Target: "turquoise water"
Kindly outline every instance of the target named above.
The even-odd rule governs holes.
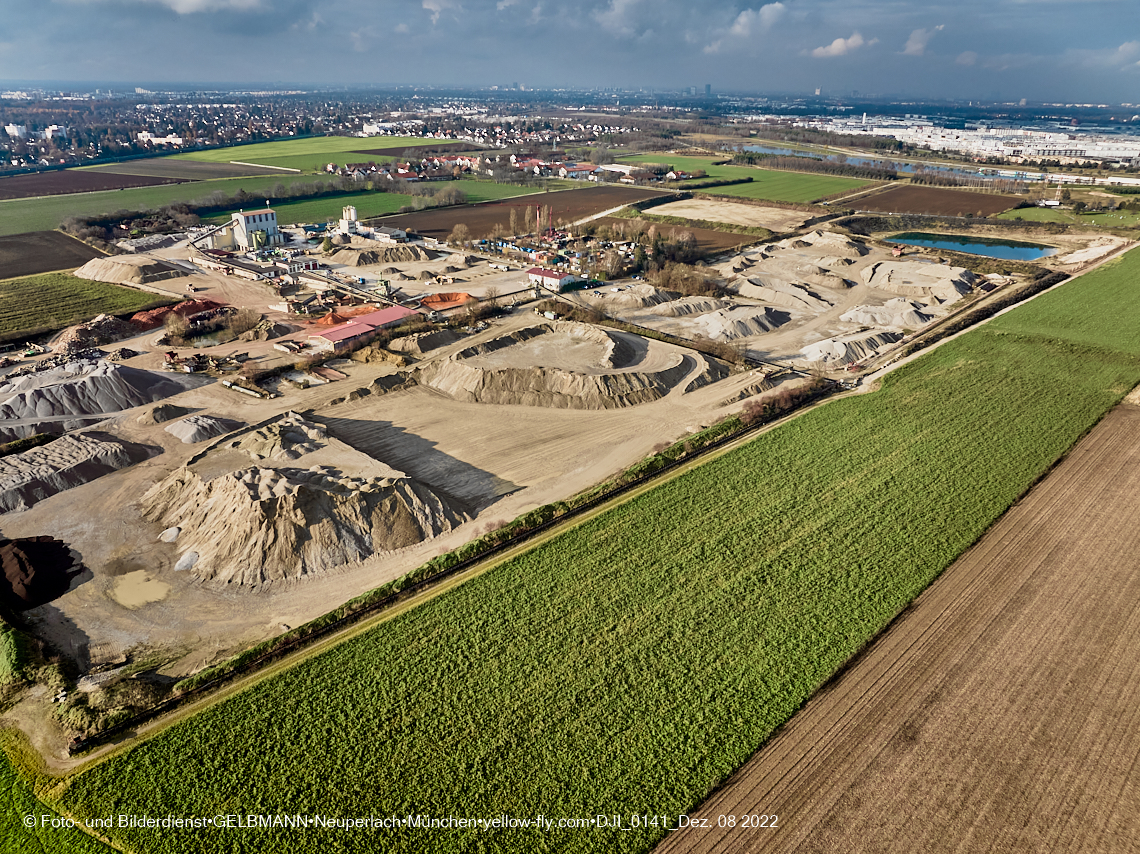
[[[1016,261],[1032,261],[1055,254],[1057,249],[1046,245],[1010,240],[952,235],[906,232],[886,238],[886,242],[906,245],[949,250],[998,259]]]

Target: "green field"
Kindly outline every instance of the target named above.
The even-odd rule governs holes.
[[[179,184],[46,197],[0,201],[0,235],[16,234],[56,229],[67,216],[107,214],[120,210],[151,210],[176,202],[189,202],[203,199],[218,191],[231,196],[243,189],[251,193],[270,193],[277,184],[312,183],[316,177],[282,174],[267,176],[209,180]]]
[[[639,163],[667,163],[673,167],[688,171],[705,170],[709,177],[669,185],[684,189],[686,185],[714,179],[733,180],[751,177],[753,182],[746,184],[700,189],[694,191],[727,196],[799,203],[806,203],[819,198],[848,190],[853,191],[872,182],[866,180],[813,174],[771,170],[747,166],[713,165],[715,158],[679,156],[668,154],[649,154],[621,159]]]
[[[999,214],[996,218],[1007,220],[1021,220],[1029,222],[1051,222],[1104,227],[1133,228],[1140,224],[1140,213],[1129,211],[1121,211],[1094,213],[1078,213],[1067,210],[1034,207],[1015,209]]]
[[[100,313],[122,314],[170,302],[155,294],[117,285],[91,281],[63,273],[50,273],[14,279],[0,280],[0,340],[19,339],[22,335],[57,329],[89,319]]]
[[[339,816],[573,817],[648,813],[675,817],[699,804],[820,686],[963,551],[1140,379],[1140,251],[1132,254],[940,347],[886,377],[881,392],[834,401],[597,517],[396,618],[207,710],[71,780],[59,803],[75,817],[164,812],[187,816],[278,812]],[[143,852],[517,851],[644,852],[664,833],[651,827],[634,830],[370,830],[110,831],[119,846]]]
[[[4,802],[0,813],[0,854],[110,854],[112,849],[78,829],[67,827],[51,827],[60,818],[37,799],[33,791],[20,777],[4,755],[0,754],[0,798]],[[26,816],[34,816],[30,829],[25,822]]]
[[[330,161],[342,166],[347,162],[364,162],[390,158],[381,154],[359,154],[355,152],[383,149],[400,149],[413,146],[425,146],[445,144],[447,140],[406,137],[374,137],[366,138],[333,136],[291,140],[283,140],[176,155],[177,158],[208,162],[227,162],[235,161],[296,169],[306,172],[321,172]],[[473,143],[472,150],[478,149]]]

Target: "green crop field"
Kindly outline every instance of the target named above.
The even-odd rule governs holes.
[[[366,138],[333,136],[268,142],[175,155],[179,158],[204,162],[227,162],[235,161],[288,168],[311,172],[322,171],[330,161],[342,165],[346,162],[368,162],[397,156],[380,154],[363,154],[359,152],[391,149],[395,151],[408,147],[446,144],[446,140],[409,137],[372,137]]]
[[[57,329],[89,319],[100,313],[120,314],[170,302],[155,294],[117,285],[91,281],[63,273],[44,274],[0,281],[0,340],[18,339],[21,335]]]
[[[3,800],[3,807],[0,811],[0,854],[110,854],[110,848],[78,829],[59,825],[63,820],[38,800],[29,786],[20,777],[4,755],[0,754],[0,796]],[[31,822],[27,822],[27,816],[33,816]]]
[[[276,184],[311,183],[315,180],[314,176],[301,176],[282,173],[268,176],[209,180],[178,184],[57,196],[0,201],[0,235],[16,234],[56,229],[67,216],[107,214],[120,210],[152,210],[171,203],[201,200],[218,191],[233,196],[239,189],[258,194],[271,193]]]
[[[395,618],[162,732],[68,781],[58,806],[79,819],[123,813],[193,815],[269,813],[354,817],[422,815],[429,818],[584,817],[644,814],[675,817],[699,804],[822,684],[963,551],[1140,379],[1140,250],[926,354],[887,377],[880,392],[837,400],[675,478]],[[157,852],[499,851],[644,852],[663,835],[663,828],[558,830],[512,829],[302,829],[280,827],[238,831],[110,830],[111,839],[128,851]]]
[[[997,218],[1007,220],[1021,220],[1029,222],[1051,222],[1104,227],[1133,228],[1140,224],[1140,213],[1132,211],[1118,211],[1094,213],[1078,213],[1067,210],[1034,207],[1015,209],[999,214]]]
[[[872,182],[860,179],[763,169],[749,166],[713,165],[715,158],[680,156],[665,154],[647,154],[622,159],[630,162],[647,163],[667,163],[672,167],[687,171],[704,170],[709,176],[692,182],[680,182],[677,187],[683,190],[687,184],[714,179],[733,180],[752,177],[752,183],[700,189],[695,192],[746,198],[801,203],[848,190],[853,191]]]

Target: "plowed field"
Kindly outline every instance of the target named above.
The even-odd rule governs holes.
[[[488,236],[496,223],[508,228],[511,210],[516,210],[521,223],[525,208],[530,207],[532,218],[537,205],[553,207],[553,219],[571,221],[659,195],[658,191],[622,186],[599,186],[581,189],[538,194],[529,197],[527,201],[498,202],[442,208],[397,215],[380,220],[380,224],[406,229],[438,239],[447,238],[456,224],[464,223],[474,239]]]
[[[976,214],[988,216],[1009,210],[1019,203],[1020,199],[1008,196],[926,186],[899,186],[858,199],[853,203],[859,210],[892,213],[902,213],[953,216],[968,216]]]
[[[791,720],[780,733],[695,814],[711,826],[679,831],[664,839],[657,852],[910,852],[1135,851],[1140,834],[1140,460],[1140,406],[1122,405],[1110,413],[1061,465],[1006,514],[977,545],[952,565],[881,638]],[[744,815],[778,816],[777,828],[740,827]]]
[[[59,232],[41,231],[0,237],[0,280],[26,276],[47,272],[78,268],[93,258],[102,257],[102,253],[82,242]]]
[[[127,175],[96,171],[67,169],[58,171],[20,175],[0,179],[0,200],[16,199],[158,185],[170,183],[180,183],[182,179],[140,175]]]

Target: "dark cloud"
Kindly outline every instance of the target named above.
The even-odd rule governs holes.
[[[937,96],[1008,96],[1109,101],[1133,100],[1140,70],[1126,36],[1113,37],[1131,0],[962,0],[952,3],[897,0],[778,0],[750,3],[733,0],[584,0],[571,4],[542,0],[50,0],[40,5],[20,4],[7,12],[0,40],[0,77],[8,79],[119,80],[128,83],[177,81],[370,85],[421,83],[482,85],[517,81],[531,87],[600,85],[665,88],[710,83],[719,91],[803,91],[815,89]]]

